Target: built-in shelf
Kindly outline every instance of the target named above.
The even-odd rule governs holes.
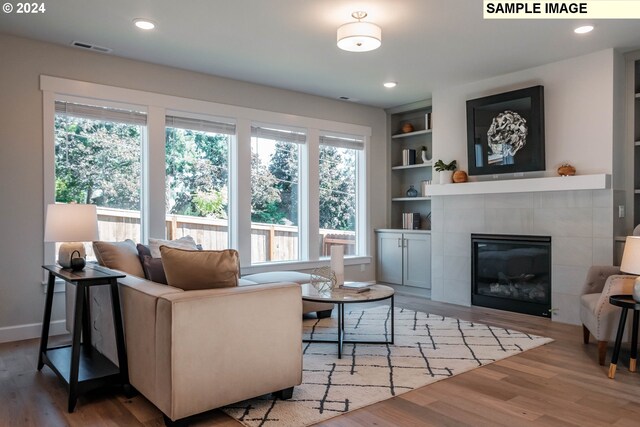
[[[591,175],[584,175],[560,177],[527,178],[519,179],[502,180],[488,181],[482,181],[428,186],[426,190],[429,196],[463,195],[476,194],[509,193],[532,192],[564,191],[571,190],[587,190],[606,189],[611,188],[611,175],[607,174],[595,174]]]
[[[398,134],[392,135],[393,140],[394,139],[400,138],[404,138],[425,134],[432,133],[432,129],[424,129],[426,130],[421,130],[405,133]]]
[[[411,165],[406,165],[394,166],[390,169],[395,170],[411,169],[418,168],[427,167],[431,167],[433,162],[429,161],[427,162]]]
[[[422,197],[400,197],[392,198],[393,203],[394,202],[398,202],[417,201],[422,201],[429,200],[432,198],[429,196],[424,196]]]

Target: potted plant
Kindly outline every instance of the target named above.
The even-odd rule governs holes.
[[[442,160],[438,160],[434,165],[436,171],[440,172],[440,184],[446,184],[452,182],[452,178],[453,172],[456,169],[457,165],[456,159],[446,165]]]

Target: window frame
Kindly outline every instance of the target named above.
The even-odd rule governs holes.
[[[55,100],[61,100],[122,108],[130,108],[147,113],[146,137],[143,141],[143,192],[141,214],[142,241],[147,242],[149,236],[165,236],[165,117],[169,114],[215,118],[236,124],[236,136],[232,140],[229,152],[229,221],[230,247],[239,250],[244,274],[287,269],[309,269],[326,264],[319,256],[318,182],[319,136],[328,130],[333,134],[357,135],[363,137],[364,145],[358,160],[357,255],[344,259],[347,265],[371,263],[372,246],[369,235],[368,186],[371,127],[199,100],[41,75],[40,88],[43,93],[43,115],[44,195],[43,218],[46,213],[46,206],[55,201],[55,138],[54,134]],[[300,211],[300,260],[263,263],[251,266],[250,215],[243,214],[250,211],[251,201],[250,168],[240,167],[251,159],[251,125],[267,124],[285,129],[304,129],[308,140],[300,148],[299,199]],[[54,244],[44,243],[44,264],[55,262]]]

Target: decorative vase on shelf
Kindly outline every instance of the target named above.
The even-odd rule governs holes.
[[[445,171],[440,171],[439,174],[440,184],[448,184],[452,183],[452,179],[453,173],[455,171],[449,170],[443,170]]]
[[[421,152],[421,155],[423,163],[425,163],[429,162],[428,153],[429,152],[425,149],[424,148]]]
[[[418,192],[414,187],[414,185],[410,185],[410,188],[407,190],[406,195],[408,197],[416,197],[418,196]]]

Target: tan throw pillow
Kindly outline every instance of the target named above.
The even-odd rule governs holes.
[[[215,251],[211,250],[186,250],[161,245],[160,249],[164,270],[168,285],[186,290],[194,290],[231,287],[237,286],[239,277],[239,259],[238,252],[234,250]]]
[[[116,269],[135,276],[143,278],[145,277],[143,269],[140,261],[135,243],[128,239],[122,242],[111,242],[97,241],[93,242],[93,249],[99,264],[108,268]]]
[[[149,238],[149,249],[153,258],[160,258],[161,256],[159,247],[163,245],[174,248],[187,249],[197,249],[195,241],[191,236],[185,236],[175,240],[168,240],[152,238]]]

